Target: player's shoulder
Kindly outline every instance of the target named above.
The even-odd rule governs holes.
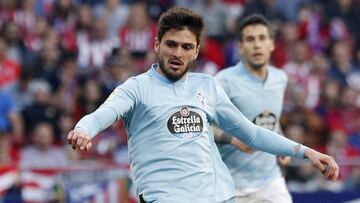
[[[149,71],[133,76],[130,77],[126,80],[131,81],[137,81],[135,82],[141,83],[147,81],[147,80],[151,80],[152,76],[152,73]]]
[[[149,83],[146,81],[150,81],[151,76],[145,73],[143,73],[138,75],[132,76],[131,76],[125,80],[126,81],[118,86],[118,87],[125,88],[138,88],[140,86]]]
[[[277,78],[278,80],[282,80],[287,81],[288,79],[288,77],[285,71],[276,67],[272,66],[269,66],[268,68],[269,74],[273,77]]]
[[[194,79],[206,81],[211,81],[215,79],[214,76],[207,74],[203,73],[189,72],[188,75],[189,78]]]
[[[216,83],[216,80],[214,76],[207,74],[203,73],[199,73],[189,72],[187,78],[188,76],[188,80],[192,85],[196,85],[203,86],[203,85],[208,86]]]
[[[230,77],[231,76],[237,75],[239,73],[239,69],[240,69],[238,65],[233,65],[235,66],[231,66],[223,69],[218,72],[215,76],[217,79],[225,79]]]

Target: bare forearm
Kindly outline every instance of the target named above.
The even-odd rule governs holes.
[[[244,152],[250,153],[254,151],[253,150],[245,144],[235,137],[229,133],[226,132],[222,130],[218,127],[217,126],[213,126],[214,130],[214,138],[216,143],[221,144],[230,144],[237,148],[238,149]]]
[[[213,126],[214,132],[214,138],[216,142],[216,143],[221,144],[233,144],[231,143],[232,139],[232,135],[230,134],[225,132],[218,127],[217,126]]]

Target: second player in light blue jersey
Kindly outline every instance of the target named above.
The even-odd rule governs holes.
[[[287,82],[287,75],[281,70],[269,65],[270,57],[271,53],[274,49],[274,43],[271,36],[268,22],[261,16],[256,14],[245,18],[239,28],[240,52],[243,60],[236,65],[225,69],[217,74],[217,78],[232,102],[249,120],[259,126],[276,132],[280,132],[279,120],[282,110],[283,100]],[[291,197],[286,187],[285,181],[281,173],[276,156],[265,152],[257,151],[251,153],[240,151],[246,149],[232,145],[219,145],[219,149],[222,157],[229,169],[234,181],[236,188],[236,202],[241,203],[271,202],[292,203]],[[231,135],[218,130],[216,130],[216,140],[222,140]],[[289,158],[278,158],[282,161]],[[230,141],[232,137],[226,139]]]
[[[78,150],[88,150],[91,146],[91,138],[117,120],[123,118],[128,132],[128,143],[131,172],[139,197],[141,201],[161,203],[196,203],[233,202],[234,192],[234,186],[230,174],[225,165],[221,160],[215,145],[211,124],[215,123],[238,138],[251,147],[272,153],[310,159],[314,166],[324,171],[324,164],[330,166],[327,174],[328,178],[336,179],[338,175],[338,167],[332,158],[289,140],[271,131],[258,127],[250,122],[239,112],[213,77],[204,74],[188,73],[189,64],[196,59],[199,51],[199,42],[203,24],[202,17],[188,9],[178,8],[172,8],[162,15],[159,21],[159,28],[154,50],[158,55],[159,63],[154,65],[145,73],[129,79],[123,84],[117,87],[105,102],[94,112],[82,118],[68,135],[68,143]]]

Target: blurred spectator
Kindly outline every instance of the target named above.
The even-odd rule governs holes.
[[[25,63],[29,56],[29,54],[22,39],[21,33],[18,26],[13,22],[7,22],[9,23],[5,23],[2,30],[3,30],[5,39],[7,43],[7,55],[9,59],[19,64]]]
[[[160,15],[173,5],[173,0],[147,0],[146,2],[145,0],[146,6],[148,9],[149,15],[152,20],[156,22],[159,19]]]
[[[312,191],[319,187],[320,183],[317,178],[317,171],[312,168],[311,165],[299,162],[295,159],[292,159],[292,164],[285,168],[285,176],[289,190],[292,191],[300,191],[298,192],[307,191]],[[304,143],[306,141],[306,137],[304,136],[306,132],[305,128],[301,125],[297,124],[290,124],[284,128],[284,133],[288,138],[300,143]]]
[[[7,132],[11,134],[14,138],[17,137],[21,137],[23,132],[23,127],[21,118],[19,114],[20,113],[15,110],[14,102],[10,96],[2,91],[0,91],[0,128],[2,132]]]
[[[315,109],[320,104],[322,88],[323,88],[325,83],[327,79],[327,72],[329,68],[329,64],[327,58],[322,54],[314,54],[311,61],[311,66],[309,74],[308,79],[306,82],[306,87],[307,93],[306,104],[309,109]]]
[[[335,130],[330,132],[330,138],[326,146],[326,153],[332,156],[339,163],[341,163],[340,167],[340,171],[339,182],[345,183],[343,182],[353,179],[352,172],[354,167],[348,164],[353,161],[355,157],[359,157],[359,151],[354,148],[350,145],[348,144],[347,139],[347,134],[342,130]]]
[[[113,158],[115,163],[121,164],[129,166],[130,164],[128,157],[127,137],[127,133],[125,128],[123,120],[120,121],[115,123],[114,127],[113,125],[112,127],[116,130],[117,134],[116,144],[115,148],[112,152],[113,154]]]
[[[314,53],[323,52],[330,43],[330,32],[328,20],[325,16],[323,7],[322,7],[317,3],[312,5],[310,4],[306,4],[300,7],[298,14],[298,18],[299,20],[298,25],[298,29],[300,38],[307,41],[308,45]]]
[[[350,135],[356,132],[358,123],[356,119],[360,117],[360,109],[356,105],[356,100],[359,94],[354,90],[350,88],[346,88],[338,95],[339,99],[339,104],[334,108],[330,108],[327,112],[325,117],[327,124],[327,128],[331,131],[342,130],[346,135]]]
[[[105,99],[108,95],[105,96],[103,93],[103,88],[97,80],[93,79],[85,79],[81,85],[77,96],[76,107],[74,113],[74,121],[77,122],[81,117],[94,111],[103,103]]]
[[[40,79],[42,79],[46,81],[50,84],[52,92],[56,92],[60,84],[59,71],[58,69],[61,56],[61,51],[57,45],[56,46],[57,39],[50,39],[46,41],[45,41],[42,48],[39,56],[37,60],[36,61],[35,68],[35,73],[34,77]]]
[[[120,134],[120,130],[118,126],[120,122],[116,122],[104,131],[100,133],[92,140],[95,147],[84,153],[81,153],[83,158],[89,159],[89,158],[101,160],[114,161],[115,163],[122,164],[129,166],[129,161],[128,159],[126,141],[125,143],[121,142],[121,138],[123,138],[123,134]],[[125,136],[126,139],[126,133]]]
[[[77,38],[79,37],[78,35],[90,35],[93,23],[95,19],[93,13],[92,14],[92,9],[89,5],[83,4],[84,5],[80,5],[77,9],[76,29],[77,34]]]
[[[17,7],[17,1],[15,0],[7,0],[5,1],[0,1],[0,27],[3,23],[11,21],[14,19],[14,15]]]
[[[54,129],[50,123],[40,123],[35,124],[32,136],[32,144],[26,147],[21,151],[20,162],[20,168],[28,168],[32,169],[39,168],[55,168],[59,169],[59,168],[67,166],[68,163],[68,159],[64,150],[53,145],[54,141]]]
[[[54,11],[54,4],[55,0],[36,0],[35,5],[35,12],[37,15],[38,16],[47,17],[51,16],[51,15]]]
[[[328,80],[324,83],[320,96],[320,102],[318,106],[317,106],[315,110],[320,116],[324,118],[326,115],[327,111],[328,111],[335,108],[339,105],[339,96],[341,91],[341,87],[339,83],[337,81],[333,80]]]
[[[14,143],[15,144],[22,144],[22,138],[23,128],[21,118],[18,113],[14,109],[14,102],[9,95],[1,91],[0,90],[0,167],[9,164],[16,164],[18,158],[16,153],[16,149],[12,147]]]
[[[305,91],[299,88],[294,90],[296,91],[291,91],[286,93],[285,103],[283,116],[281,118],[281,124],[285,129],[290,125],[298,125],[303,126],[305,131],[304,134],[304,144],[313,148],[318,148],[324,146],[326,138],[324,134],[325,129],[325,125],[321,117],[311,110],[307,108],[305,101],[306,101],[306,96]],[[291,102],[289,105],[289,99]]]
[[[294,23],[289,22],[285,22],[281,27],[283,28],[279,31],[278,36],[274,36],[275,38],[275,49],[272,55],[272,60],[274,64],[278,67],[283,67],[288,61],[290,57],[289,54],[296,43],[299,39],[299,34],[297,25]]]
[[[77,58],[76,54],[73,54],[69,53],[65,55],[62,58],[59,68],[59,78],[60,82],[61,82],[57,92],[54,94],[54,98],[56,98],[54,102],[54,105],[58,108],[66,112],[73,112],[75,107],[75,99],[77,92],[78,78],[79,70],[76,58]]]
[[[35,8],[35,4],[36,0],[28,0],[26,1],[18,1],[20,5],[15,14],[14,18],[14,22],[18,25],[20,29],[22,34],[26,35],[27,33],[31,32],[35,29],[36,19]]]
[[[289,124],[284,130],[284,135],[290,139],[296,142],[300,143],[304,143],[305,141],[305,137],[304,137],[306,132],[304,126],[301,125],[296,123],[292,123],[294,124]]]
[[[284,19],[284,18],[283,14],[279,11],[276,5],[276,0],[252,0],[254,1],[250,1],[245,5],[243,17],[251,14],[256,13],[262,14],[265,18],[271,21],[273,20]]]
[[[233,36],[225,42],[223,46],[224,54],[224,66],[222,67],[229,67],[235,65],[239,60],[240,62],[241,58],[238,47],[239,46],[237,36]]]
[[[134,59],[134,71],[137,73],[141,73],[148,69],[151,63],[155,62],[155,54],[153,50],[156,34],[156,26],[151,20],[146,9],[146,5],[143,3],[134,3],[130,8],[130,12],[127,20],[127,24],[120,29],[119,35],[121,43],[121,46],[128,50],[131,54]]]
[[[32,82],[31,87],[30,87],[34,95],[34,100],[32,104],[24,108],[22,112],[23,120],[24,118],[25,128],[27,133],[32,132],[34,128],[38,123],[45,122],[51,123],[55,128],[59,117],[59,109],[52,105],[51,88],[47,82],[43,80],[37,80]],[[59,137],[56,138],[59,140]]]
[[[360,152],[360,117],[357,117],[355,121],[353,122],[356,122],[356,129],[354,133],[350,135],[348,140],[349,144],[353,147],[358,151]]]
[[[72,114],[68,112],[62,112],[58,121],[58,124],[60,133],[61,140],[59,140],[56,144],[56,140],[54,143],[55,145],[62,146],[66,143],[67,143],[67,133],[74,128],[75,123]],[[66,145],[64,150],[66,151],[67,158],[72,161],[77,161],[81,159],[80,154],[78,151],[74,150],[68,145]]]
[[[14,82],[18,79],[20,72],[20,66],[14,61],[8,58],[6,52],[7,54],[7,48],[8,50],[7,44],[4,38],[0,37],[0,89]]]
[[[311,62],[309,59],[310,54],[309,53],[309,49],[307,45],[304,41],[297,41],[294,45],[291,55],[291,59],[283,66],[284,71],[286,72],[289,78],[289,82],[288,91],[298,91],[294,89],[302,89],[305,94],[306,103],[307,107],[314,107],[314,105],[309,103],[308,99],[310,94],[315,90],[311,83],[311,79],[310,75],[312,66],[311,67]]]
[[[360,13],[358,12],[360,8],[360,4],[352,0],[333,0],[328,2],[324,5],[326,12],[326,14],[329,19],[333,19],[340,18],[344,23],[347,28],[353,35],[357,40],[359,46],[360,40],[360,29],[358,25],[358,23],[360,19]]]
[[[204,18],[205,24],[206,25],[205,28],[206,35],[210,38],[216,39],[220,41],[223,41],[226,33],[226,11],[222,1],[218,0],[202,0],[200,4],[196,4],[196,6],[191,8],[198,12],[202,14]]]
[[[75,51],[76,49],[75,23],[75,9],[74,2],[71,0],[58,0],[56,1],[55,2],[55,7],[53,15],[51,21],[52,21],[52,25],[54,29],[59,35],[62,40],[62,45],[66,51]]]
[[[218,41],[210,38],[208,38],[206,34],[203,34],[200,43],[200,49],[197,60],[196,59],[193,63],[193,71],[196,72],[200,72],[205,73],[211,75],[215,75],[220,69],[224,67],[225,60],[224,57],[221,45]]]
[[[203,4],[203,0],[199,1],[187,0],[174,0],[174,4],[179,7],[193,8],[198,7],[201,5],[199,4]]]
[[[224,40],[220,42],[222,45],[224,56],[224,65],[221,67],[229,67],[235,65],[239,60],[240,62],[240,55],[238,45],[239,47],[239,40],[237,39],[239,22],[238,21],[238,20],[243,13],[244,6],[242,0],[228,1],[223,0],[224,5],[225,9],[226,21],[226,37]]]
[[[15,82],[3,88],[4,92],[5,92],[9,95],[10,95],[14,102],[14,107],[16,111],[21,112],[25,107],[30,105],[33,101],[33,93],[30,88],[33,78],[34,72],[33,74],[34,69],[32,64],[27,64],[22,67],[19,79]]]
[[[133,75],[134,75],[134,73],[132,69],[133,64],[131,60],[129,59],[132,57],[128,57],[126,51],[122,49],[121,50],[117,49],[117,50],[113,51],[112,55],[108,58],[106,64],[106,68],[102,73],[101,81],[105,86],[106,90],[105,95],[109,95],[116,87],[122,83],[128,78]]]
[[[310,54],[309,53],[309,49],[307,45],[304,41],[297,41],[292,48],[291,58],[290,61],[283,66],[284,71],[286,72],[289,77],[289,82],[293,85],[300,86],[300,88],[302,88],[306,87],[306,82],[308,78],[310,71],[310,67],[311,69],[309,58]]]
[[[275,7],[281,14],[280,16],[284,18],[284,20],[291,22],[295,22],[297,19],[297,14],[301,5],[303,5],[308,3],[312,0],[290,0],[292,1],[284,0],[276,0],[275,3]]]
[[[360,71],[360,69],[353,64],[352,59],[352,54],[351,48],[348,43],[343,41],[339,41],[334,44],[331,51],[332,55],[332,59],[333,59],[331,67],[329,71],[329,76],[334,79],[341,83],[340,84],[344,86],[348,86],[348,84],[347,80],[351,73],[355,72],[356,71]]]
[[[106,58],[110,55],[113,49],[119,47],[119,42],[117,37],[108,37],[106,26],[107,26],[105,21],[101,19],[97,19],[93,24],[91,28],[89,35],[83,34],[77,36],[78,56],[78,60],[80,68],[87,72],[93,71],[97,69],[101,69],[104,67]]]
[[[29,51],[37,53],[38,52],[42,49],[43,44],[48,32],[51,28],[50,28],[46,18],[38,16],[35,23],[34,28],[27,33],[26,34],[24,37],[24,42],[26,46],[26,47]]]
[[[58,123],[60,134],[62,139],[62,143],[66,143],[67,135],[68,132],[73,129],[75,121],[74,123],[74,121],[71,113],[67,112],[62,112],[59,118]]]
[[[95,6],[99,4],[104,3],[104,0],[78,0],[75,2],[78,2],[78,4],[87,4],[91,6]],[[125,0],[128,1],[134,1],[132,0]]]
[[[129,9],[127,5],[121,2],[121,0],[106,0],[106,3],[97,5],[94,9],[95,16],[98,18],[103,19],[106,23],[107,21],[107,32],[109,36],[110,37],[117,36],[118,32],[119,29],[124,26],[128,17],[129,13]]]

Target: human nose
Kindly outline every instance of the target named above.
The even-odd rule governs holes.
[[[260,40],[255,39],[254,42],[254,48],[257,48],[255,49],[260,48],[260,44],[261,44]]]
[[[182,53],[182,49],[181,46],[179,46],[175,48],[173,52],[173,55],[178,58],[180,58]]]

